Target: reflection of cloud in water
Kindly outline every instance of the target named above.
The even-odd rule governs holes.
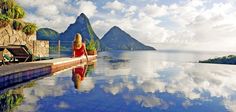
[[[40,108],[40,104],[39,106],[38,101],[46,97],[51,96],[55,97],[57,96],[61,96],[66,92],[65,89],[66,88],[72,84],[70,83],[64,83],[61,81],[55,80],[55,77],[62,77],[58,75],[57,75],[55,76],[48,77],[42,80],[38,80],[36,86],[35,84],[33,88],[25,88],[24,91],[24,95],[25,99],[23,100],[27,101],[17,108],[17,112],[18,111],[28,112],[37,111],[38,108]],[[66,75],[71,72],[64,72],[60,75]],[[58,84],[59,83],[61,84]]]
[[[120,92],[126,88],[131,91],[135,88],[135,85],[130,81],[126,79],[129,77],[125,77],[125,79],[124,77],[120,83],[120,80],[117,84],[117,81],[114,81],[110,82],[109,80],[108,85],[102,86],[102,87],[106,93],[112,93],[110,94],[115,95]]]
[[[183,107],[188,108],[188,107],[193,105],[189,100],[185,100],[182,104]]]
[[[168,108],[168,104],[164,101],[161,99],[154,96],[135,96],[134,100],[135,99],[140,105],[141,103],[141,106],[145,107],[149,107],[149,108],[158,106],[159,107],[163,109],[167,109]]]
[[[24,89],[24,93],[25,99],[23,100],[28,101],[22,105],[18,108],[18,110],[22,110],[28,112],[32,112],[34,110],[36,111],[39,106],[41,106],[36,103],[39,101],[39,100],[45,98],[43,97],[52,96],[59,96],[63,95],[65,91],[64,92],[63,87],[54,86],[50,86],[44,87],[46,86],[35,85],[33,89],[32,88],[26,89]]]
[[[151,80],[147,80],[143,81],[140,85],[139,83],[139,87],[143,89],[143,91],[147,93],[148,92],[155,93],[156,91],[163,92],[165,91],[165,84],[162,82],[158,81],[158,79],[149,79]]]
[[[221,103],[225,105],[226,108],[232,111],[236,111],[236,101],[235,97],[236,93],[236,66],[220,65],[197,64],[191,63],[180,63],[157,61],[150,59],[148,55],[147,55],[144,60],[143,56],[135,56],[127,63],[123,63],[118,65],[114,68],[107,60],[98,60],[98,65],[94,75],[90,77],[86,77],[81,84],[79,92],[91,92],[92,89],[97,88],[101,88],[107,93],[118,96],[121,95],[124,100],[128,103],[132,102],[136,102],[143,107],[150,108],[157,107],[162,109],[166,109],[174,105],[175,101],[168,101],[174,99],[169,99],[161,96],[160,94],[170,93],[170,96],[177,95],[177,97],[180,97],[184,99],[179,103],[185,108],[187,108],[195,105],[194,101],[201,101],[212,100],[211,97],[214,97],[222,99]],[[64,81],[59,79],[55,81],[52,77],[51,77],[38,82],[38,85],[34,86],[34,89],[24,89],[24,94],[28,104],[25,104],[19,107],[22,111],[38,110],[39,106],[37,106],[37,102],[41,99],[48,96],[60,96],[65,93],[65,89],[74,84],[72,82],[67,84],[62,82]],[[57,102],[56,107],[67,108],[67,104]],[[66,75],[66,77],[71,77],[71,72],[66,73],[56,77],[62,77]],[[99,87],[95,87],[97,82]],[[67,79],[71,81],[71,78]]]
[[[59,103],[59,104],[54,105],[54,107],[64,109],[69,108],[69,105],[66,103],[62,101],[60,102]]]
[[[226,108],[233,112],[235,112],[236,110],[236,101],[234,99],[233,101],[228,99],[225,99],[224,102],[224,106],[225,104]]]
[[[160,106],[161,104],[161,100],[160,99],[155,97],[141,96],[137,96],[136,95],[135,100],[143,106],[146,107],[151,107]]]
[[[95,84],[93,83],[95,83],[92,79],[91,77],[86,77],[82,82],[79,89],[80,92],[88,92],[92,90],[95,86]]]
[[[123,68],[119,69],[119,68],[115,71],[110,68],[105,70],[106,72],[104,73],[100,70],[99,74],[107,76],[114,76],[112,77],[107,77],[110,83],[108,83],[103,87],[105,92],[109,92],[114,95],[115,95],[123,91],[123,89],[128,87],[132,87],[131,91],[135,89],[139,89],[142,88],[143,92],[150,93],[161,92],[176,93],[180,93],[187,99],[191,100],[195,100],[200,99],[198,100],[208,99],[211,97],[216,97],[224,99],[223,103],[230,109],[236,111],[235,107],[236,99],[232,100],[230,98],[236,95],[236,84],[235,82],[236,78],[235,73],[236,75],[236,66],[222,65],[218,65],[186,63],[162,62],[153,63],[151,59],[142,59],[142,57],[135,56],[130,62],[126,69],[130,71],[123,71],[122,72]],[[144,97],[136,97],[133,99],[137,99],[138,102],[142,101],[142,105],[145,105],[146,107],[151,106],[150,102],[158,104],[158,98],[154,102],[152,97],[148,103],[148,98],[144,100],[140,100]],[[187,100],[181,104],[185,107],[192,106],[190,101]],[[112,81],[116,75],[123,78],[120,82]],[[125,76],[120,76],[125,74],[135,77],[135,80],[130,80]],[[206,96],[206,93],[209,93],[209,96]],[[129,80],[128,82],[125,80]]]

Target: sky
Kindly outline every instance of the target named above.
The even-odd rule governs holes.
[[[219,51],[236,52],[236,0],[15,0],[27,11],[26,21],[34,22],[41,28],[48,27],[60,32],[64,32],[70,24],[74,23],[76,19],[81,13],[85,13],[88,17],[96,34],[97,34],[100,39],[111,27],[115,26],[119,27],[131,35],[131,36],[145,44],[152,46],[160,50],[170,50],[193,51]]]

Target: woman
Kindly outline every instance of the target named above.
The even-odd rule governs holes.
[[[78,33],[77,33],[73,42],[73,47],[72,45],[73,51],[73,57],[80,57],[84,55],[86,56],[87,61],[88,63],[88,57],[85,44],[83,43],[82,42],[82,38],[80,34]]]
[[[85,75],[87,71],[87,67],[89,66],[85,65],[82,65],[84,66],[79,66],[73,69],[72,72],[73,76],[72,74],[72,80],[74,83],[74,87],[77,89],[79,89],[82,81],[83,81],[86,76]]]

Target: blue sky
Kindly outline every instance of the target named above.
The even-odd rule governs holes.
[[[163,0],[88,0],[42,0],[15,0],[19,3],[26,9],[27,13],[26,20],[37,23],[41,27],[48,27],[56,30],[59,32],[63,32],[69,25],[74,22],[78,15],[83,12],[88,16],[96,33],[100,38],[113,26],[118,26],[143,43],[156,47],[157,49],[168,50],[180,50],[203,51],[236,51],[236,8],[236,2],[233,0]]]

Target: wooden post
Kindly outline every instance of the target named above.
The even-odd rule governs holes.
[[[35,41],[33,41],[33,45],[32,54],[35,55],[35,51],[36,47],[35,45]]]
[[[61,47],[61,43],[59,39],[58,41],[58,55],[60,58]]]

